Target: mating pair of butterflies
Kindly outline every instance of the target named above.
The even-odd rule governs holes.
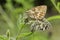
[[[31,9],[25,12],[25,16],[26,14],[25,18],[25,22],[26,24],[30,24],[31,30],[31,31],[42,30],[44,31],[45,30],[49,29],[51,27],[51,23],[47,20],[44,18],[47,10],[47,6],[45,5],[40,5],[42,6],[38,6]]]

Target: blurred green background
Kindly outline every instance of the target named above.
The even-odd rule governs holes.
[[[0,0],[0,40],[60,40],[60,0]],[[24,22],[24,20],[23,15],[25,11],[31,8],[38,6],[40,6],[41,5],[47,5],[48,8],[47,13],[45,17],[50,23],[51,21],[52,27],[53,28],[49,31],[40,31],[34,32],[32,35],[29,28],[29,25],[25,25]],[[31,34],[31,35],[30,36],[30,34]],[[27,37],[27,35],[28,35],[28,36]]]

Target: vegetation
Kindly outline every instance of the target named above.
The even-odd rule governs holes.
[[[0,40],[60,40],[59,36],[60,37],[59,35],[60,35],[60,31],[59,31],[60,29],[59,29],[60,27],[59,26],[60,26],[60,21],[59,20],[60,20],[60,3],[59,0],[57,1],[57,0],[48,0],[48,2],[43,0],[43,1],[40,0],[40,1],[39,0],[36,1],[36,0],[4,0],[4,1],[3,0],[2,1],[0,1]],[[23,18],[23,15],[25,11],[31,8],[34,7],[35,4],[34,3],[36,3],[37,1],[47,5],[48,6],[48,11],[47,11],[48,14],[46,15],[46,17],[48,21],[51,22],[52,25],[53,27],[52,28],[54,28],[51,31],[37,31],[31,34],[31,31],[30,30],[29,27],[28,27],[29,25],[25,25],[24,22],[25,19]],[[49,32],[52,32],[52,34],[49,34]],[[53,6],[50,6],[49,4],[53,5]],[[42,4],[39,4],[42,5]],[[51,10],[53,10],[51,11]],[[58,35],[56,36],[56,35]],[[52,8],[51,7],[52,7]],[[50,8],[51,8],[51,9]],[[50,13],[50,14],[49,13]],[[31,34],[31,35],[30,34]]]

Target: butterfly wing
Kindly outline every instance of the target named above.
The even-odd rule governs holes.
[[[45,18],[41,21],[39,20],[35,20],[31,25],[31,31],[33,32],[37,30],[42,30],[42,31],[46,30],[50,30],[52,27],[51,23],[47,20]]]
[[[26,12],[28,16],[34,19],[40,19],[44,18],[45,14],[46,14],[47,6],[45,5],[41,5],[43,6],[38,6],[31,9],[27,11]]]

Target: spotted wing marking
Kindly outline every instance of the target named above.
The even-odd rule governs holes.
[[[45,14],[46,14],[47,6],[43,5],[42,6],[38,6],[31,9],[27,11],[26,12],[29,17],[36,19],[40,19],[44,18]]]

